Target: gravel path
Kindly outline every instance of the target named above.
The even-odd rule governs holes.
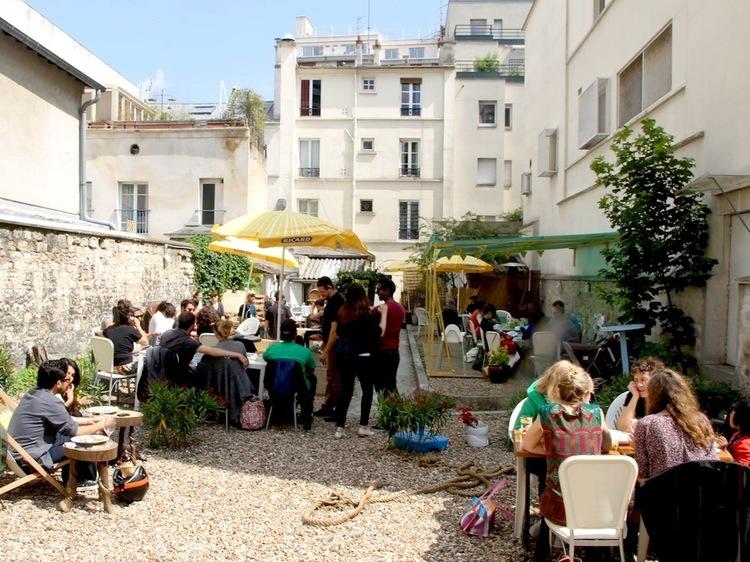
[[[6,496],[0,503],[0,557],[3,561],[70,560],[213,560],[336,560],[519,561],[524,559],[519,542],[511,538],[511,524],[498,516],[496,534],[484,541],[464,535],[457,522],[469,504],[469,499],[441,493],[370,506],[355,520],[337,527],[322,529],[302,525],[301,516],[316,501],[334,490],[358,499],[370,482],[380,478],[386,492],[414,489],[455,477],[454,467],[474,458],[488,469],[512,463],[512,455],[504,449],[499,439],[507,421],[501,416],[488,416],[493,442],[485,449],[473,449],[464,444],[462,424],[453,419],[446,432],[452,442],[448,451],[437,456],[438,464],[422,468],[418,462],[423,456],[403,454],[388,448],[385,434],[365,439],[349,434],[341,441],[333,440],[334,425],[317,421],[309,434],[285,429],[256,432],[231,431],[227,435],[220,426],[210,425],[200,431],[195,445],[181,451],[147,451],[151,488],[143,502],[128,505],[115,503],[113,516],[103,513],[99,502],[77,501],[71,513],[63,514],[55,510],[56,497],[42,486]],[[511,475],[499,501],[512,507],[515,478]]]

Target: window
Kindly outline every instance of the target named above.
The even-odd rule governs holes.
[[[418,240],[419,236],[419,201],[399,201],[399,221],[398,240]]]
[[[482,186],[496,186],[496,175],[497,163],[495,158],[477,158],[477,185]]]
[[[504,111],[504,125],[505,129],[512,129],[512,104],[505,104]]]
[[[370,138],[363,138],[362,141],[362,146],[361,150],[364,152],[373,152],[374,150],[374,139]]]
[[[401,140],[401,158],[400,177],[420,177],[419,160],[419,141],[415,140]]]
[[[313,216],[318,217],[318,209],[319,199],[298,199],[298,213],[305,214]]]
[[[580,149],[587,149],[593,147],[607,137],[609,133],[608,101],[609,97],[608,78],[598,78],[579,95],[578,102],[578,137]]]
[[[542,177],[551,177],[557,173],[557,129],[544,129],[540,134],[538,140],[538,162],[537,167],[538,175]]]
[[[504,173],[503,182],[504,188],[512,188],[512,160],[504,160]]]
[[[320,139],[299,139],[299,177],[320,177]]]
[[[373,78],[363,78],[362,81],[362,91],[365,92],[375,92],[375,79]]]
[[[487,19],[470,19],[471,36],[478,36],[485,35],[487,31]]]
[[[361,199],[360,202],[360,212],[363,213],[373,213],[374,211],[373,200],[369,199]]]
[[[318,57],[323,55],[323,45],[315,45],[313,46],[302,46],[302,57]]]
[[[202,225],[213,225],[222,222],[223,216],[223,210],[221,210],[222,192],[223,181],[220,179],[202,179],[200,182],[200,194],[201,206],[200,213]]]
[[[301,105],[300,116],[321,116],[321,80],[301,80]]]
[[[401,79],[401,116],[421,116],[421,79]]]
[[[503,23],[503,19],[496,19],[493,21],[492,32],[493,39],[501,39],[502,37]]]
[[[92,182],[86,181],[84,188],[84,204],[88,215],[91,216],[93,213],[93,201]]]
[[[119,191],[120,209],[118,210],[119,220],[121,230],[143,234],[148,233],[148,184],[126,183],[119,183]]]
[[[399,58],[399,49],[397,48],[386,48],[385,51],[385,59],[390,60],[394,60]]]
[[[344,54],[348,55],[352,55],[356,53],[356,45],[351,43],[343,45],[344,49]]]
[[[425,48],[423,47],[413,47],[409,48],[409,58],[412,59],[423,59],[425,56]]]
[[[526,172],[521,174],[521,190],[520,188],[521,195],[530,196],[532,188],[531,177],[532,177],[530,172]]]
[[[480,101],[479,104],[479,125],[487,125],[496,126],[496,102]]]
[[[594,21],[596,21],[606,7],[606,0],[593,0],[594,17]]]
[[[619,126],[623,126],[633,118],[671,90],[672,86],[672,30],[670,25],[630,63],[619,75],[619,109],[618,122]]]

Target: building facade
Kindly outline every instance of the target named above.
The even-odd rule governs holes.
[[[708,255],[720,260],[705,290],[690,290],[681,296],[681,303],[696,321],[698,337],[696,351],[705,369],[750,389],[750,294],[747,288],[750,270],[750,146],[742,126],[750,117],[750,107],[744,98],[750,79],[739,71],[750,45],[742,24],[750,19],[750,5],[738,1],[663,0],[658,2],[610,0],[544,2],[536,0],[524,25],[526,42],[526,103],[532,110],[526,113],[526,143],[528,149],[523,208],[527,232],[540,235],[610,231],[610,226],[597,205],[603,193],[590,169],[591,161],[600,154],[611,159],[610,141],[623,126],[636,127],[644,117],[652,118],[676,138],[677,155],[695,158],[695,180],[690,188],[703,191],[711,211]],[[558,251],[530,257],[551,285],[564,278],[573,281],[594,276],[603,262],[595,256],[577,256],[572,252]]]
[[[429,39],[391,40],[380,33],[320,36],[306,17],[297,18],[295,36],[288,35],[276,41],[275,95],[267,130],[269,204],[284,197],[295,210],[320,216],[341,227],[353,229],[373,252],[380,264],[410,255],[409,247],[419,240],[422,221],[461,216],[469,211],[491,221],[520,205],[520,157],[526,152],[514,145],[524,138],[516,124],[523,122],[523,39],[520,28],[529,6],[527,1],[449,2],[446,26]]]

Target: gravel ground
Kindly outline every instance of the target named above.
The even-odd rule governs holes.
[[[435,391],[454,396],[481,396],[504,397],[509,398],[517,392],[521,387],[512,383],[498,384],[494,384],[485,379],[463,378],[429,377],[430,389]]]
[[[487,469],[513,464],[512,454],[505,450],[500,439],[507,420],[499,416],[488,416],[492,438],[489,448],[473,449],[464,444],[462,425],[454,419],[446,430],[452,446],[430,467],[419,466],[420,455],[407,455],[388,448],[385,434],[359,439],[351,432],[341,441],[333,440],[333,424],[316,421],[312,433],[281,429],[257,432],[234,430],[227,434],[220,426],[208,425],[199,432],[195,445],[180,451],[146,451],[151,487],[144,501],[130,505],[115,503],[112,517],[103,512],[99,502],[78,500],[68,515],[54,509],[57,499],[48,486],[31,488],[5,496],[0,502],[0,561],[71,560],[209,560],[426,560],[430,561],[483,560],[516,562],[524,559],[520,542],[512,538],[511,524],[499,516],[494,536],[484,540],[465,535],[457,525],[470,500],[442,492],[369,506],[354,520],[333,528],[318,528],[302,525],[301,516],[317,500],[334,490],[358,499],[370,482],[380,479],[386,492],[414,489],[452,478],[455,467],[474,459]],[[512,474],[498,499],[512,507],[515,482]]]

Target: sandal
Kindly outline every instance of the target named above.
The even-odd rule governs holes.
[[[571,559],[569,555],[567,554],[563,554],[558,560],[558,562],[582,562],[580,558],[576,557],[575,557]]]

